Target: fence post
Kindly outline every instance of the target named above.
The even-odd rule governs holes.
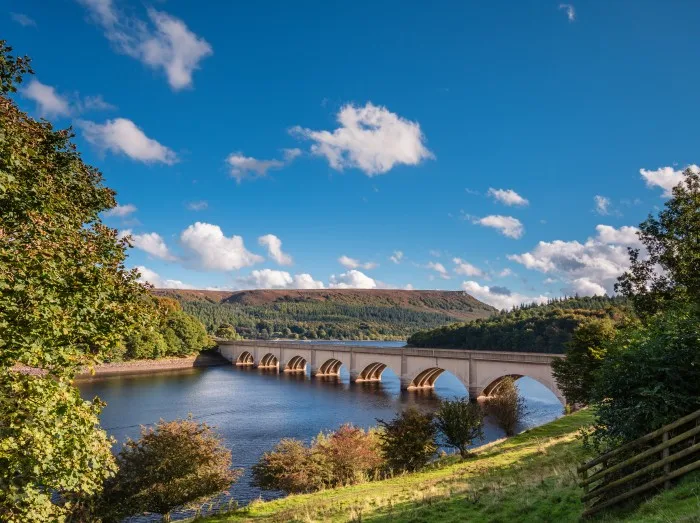
[[[667,476],[670,474],[671,468],[670,462],[664,465],[664,475]],[[666,447],[663,451],[663,456],[662,454],[663,459],[669,458],[670,452],[670,448]],[[668,441],[669,437],[668,431],[664,431],[662,438],[662,442],[665,443]],[[670,489],[670,480],[666,480],[664,483],[664,489]]]

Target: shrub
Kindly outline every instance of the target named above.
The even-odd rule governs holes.
[[[447,446],[458,449],[463,460],[469,455],[468,448],[477,438],[483,438],[483,421],[484,415],[481,406],[477,403],[470,403],[466,397],[462,399],[446,400],[441,402],[439,407],[435,414],[435,424],[442,437],[442,443]]]
[[[423,413],[414,407],[409,407],[390,421],[377,420],[383,429],[379,434],[382,452],[389,468],[396,471],[415,471],[425,466],[433,456],[437,448],[435,443],[436,431],[432,413]]]
[[[320,454],[321,461],[328,470],[329,486],[332,487],[353,484],[375,477],[385,462],[381,453],[379,437],[376,431],[372,430],[366,431],[348,424],[342,426],[336,431],[327,436],[322,434],[315,440],[311,451]]]
[[[231,470],[231,452],[224,447],[220,437],[206,424],[187,419],[167,422],[161,420],[152,428],[142,428],[140,440],[128,440],[116,459],[119,469],[115,477],[107,481],[101,505],[107,521],[117,521],[140,512],[154,512],[164,515],[164,520],[169,520],[169,513],[173,508],[197,501],[202,501],[225,490],[240,476],[241,470]]]
[[[328,469],[322,461],[322,456],[300,441],[295,439],[282,439],[272,451],[264,453],[257,464],[252,467],[253,479],[253,484],[263,489],[270,490],[281,490],[288,494],[313,492],[320,489],[329,482]]]
[[[491,396],[486,399],[486,412],[489,416],[493,417],[499,427],[503,429],[508,437],[514,435],[518,424],[522,419],[526,413],[526,409],[524,401],[519,395],[515,383],[515,379],[511,377],[505,377]]]

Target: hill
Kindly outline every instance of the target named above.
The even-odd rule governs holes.
[[[404,339],[420,329],[430,329],[458,321],[470,321],[496,314],[496,309],[461,291],[432,291],[373,289],[266,290],[224,291],[156,289],[153,294],[178,299],[184,310],[201,320],[211,333],[223,324],[231,324],[246,338],[272,338],[277,337],[311,339]]]
[[[575,328],[583,321],[593,318],[609,318],[616,320],[624,316],[632,314],[630,305],[625,298],[598,297],[578,297],[553,300],[544,305],[528,305],[484,319],[466,323],[459,323],[430,330],[416,333],[408,339],[408,345],[418,347],[462,348],[473,350],[488,350],[519,351],[554,353],[564,353],[568,342]]]

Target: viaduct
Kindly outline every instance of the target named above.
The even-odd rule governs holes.
[[[259,368],[277,369],[284,372],[306,372],[308,365],[312,376],[338,376],[342,365],[348,370],[352,382],[380,381],[383,372],[389,367],[400,379],[401,388],[406,390],[432,388],[440,374],[447,371],[457,377],[464,385],[473,399],[490,394],[497,390],[502,379],[508,376],[516,378],[527,376],[541,383],[555,394],[564,405],[566,401],[552,374],[551,362],[562,355],[526,352],[477,351],[465,350],[412,348],[406,347],[379,347],[271,341],[234,341],[218,340],[220,354],[237,366],[255,366]]]

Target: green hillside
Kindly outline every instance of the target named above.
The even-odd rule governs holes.
[[[497,310],[462,291],[431,291],[334,289],[314,290],[284,290],[212,291],[159,289],[153,291],[156,295],[175,298],[181,303],[184,310],[201,320],[212,333],[222,324],[231,324],[245,338],[354,339],[404,339],[421,329],[431,329],[458,321],[469,321],[490,316]]]

